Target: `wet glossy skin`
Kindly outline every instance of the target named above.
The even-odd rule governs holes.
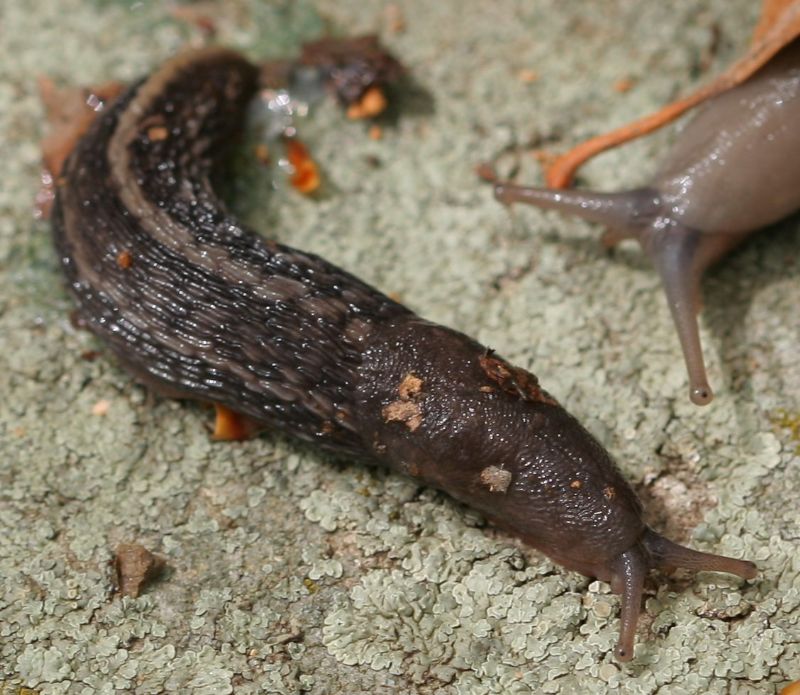
[[[751,233],[800,209],[800,40],[795,40],[747,81],[706,102],[679,135],[674,146],[649,187],[628,192],[605,194],[586,191],[540,189],[503,184],[496,186],[496,197],[504,203],[523,202],[549,209],[555,209],[608,225],[606,241],[612,244],[626,238],[636,238],[653,261],[661,277],[687,365],[691,400],[701,406],[714,398],[706,374],[696,317],[700,307],[700,281],[703,271]]]
[[[316,256],[259,237],[228,214],[208,182],[221,152],[241,125],[246,105],[259,86],[258,70],[239,55],[218,48],[181,55],[132,88],[99,118],[68,160],[54,210],[54,235],[69,285],[84,320],[134,375],[164,392],[221,404],[260,422],[329,449],[381,464],[448,492],[570,568],[607,580],[623,598],[619,659],[631,659],[643,583],[649,568],[679,565],[755,576],[753,563],[700,553],[669,543],[644,525],[639,501],[604,448],[541,387],[533,374],[510,365],[461,333],[425,321],[357,278]]]

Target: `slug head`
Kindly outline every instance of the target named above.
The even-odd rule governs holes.
[[[685,568],[697,571],[710,571],[734,574],[745,579],[753,579],[757,574],[757,567],[751,562],[692,550],[674,543],[647,528],[639,542],[613,560],[610,566],[610,582],[613,591],[621,596],[620,636],[615,654],[620,661],[628,661],[633,658],[636,626],[640,612],[644,580],[650,569],[670,571],[676,568]]]
[[[356,427],[379,461],[428,485],[443,490],[567,568],[610,583],[622,597],[620,638],[617,653],[619,660],[631,659],[645,578],[651,569],[685,568],[730,572],[749,579],[756,575],[753,563],[697,552],[675,544],[654,533],[642,521],[641,504],[604,447],[542,388],[533,374],[512,365],[463,335],[411,316],[382,327],[372,336],[361,367],[357,394],[359,418]]]
[[[383,329],[381,339],[373,342],[360,369],[358,430],[382,462],[473,507],[499,525],[567,567],[592,575],[612,558],[635,543],[644,530],[639,502],[602,445],[542,388],[533,374],[512,365],[462,334],[413,318]]]

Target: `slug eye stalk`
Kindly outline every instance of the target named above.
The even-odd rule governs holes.
[[[697,571],[708,571],[730,573],[749,580],[757,577],[757,569],[754,563],[723,556],[696,551],[672,542],[647,528],[640,543],[624,553],[612,564],[611,586],[613,591],[621,596],[620,622],[620,636],[615,652],[619,661],[628,661],[633,658],[636,627],[640,613],[644,581],[650,569],[670,571],[680,567]]]

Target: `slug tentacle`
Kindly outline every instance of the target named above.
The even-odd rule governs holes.
[[[654,568],[669,571],[676,568],[684,568],[696,571],[708,571],[730,573],[746,579],[753,579],[757,574],[757,569],[755,564],[751,562],[718,555],[701,552],[677,544],[663,537],[648,528],[645,533],[642,542],[652,558]]]
[[[636,627],[640,613],[644,582],[648,573],[652,569],[671,571],[677,568],[730,573],[746,579],[753,579],[757,574],[757,568],[752,562],[696,551],[672,542],[646,527],[640,541],[615,559],[610,565],[611,573],[610,580],[612,591],[621,596],[620,623],[620,635],[616,651],[617,658],[622,662],[632,659]]]
[[[689,378],[690,398],[695,405],[705,405],[711,402],[713,395],[707,376],[699,332],[697,316],[700,305],[700,276],[695,267],[697,260],[696,248],[701,241],[701,235],[694,230],[682,228],[665,220],[664,227],[650,232],[644,246],[660,275],[667,298],[667,302],[677,331]]]
[[[546,209],[575,215],[585,220],[605,225],[613,230],[613,244],[625,238],[638,239],[658,211],[659,201],[657,193],[651,189],[644,188],[618,193],[605,193],[593,191],[568,189],[564,190],[519,186],[508,183],[497,183],[493,192],[497,200],[507,205],[514,203],[523,203]]]
[[[667,218],[660,218],[642,235],[641,243],[659,273],[679,339],[688,375],[690,399],[695,405],[707,405],[713,398],[713,392],[708,381],[697,318],[702,306],[701,279],[705,270],[744,238],[744,233],[704,233],[688,228]]]
[[[613,564],[611,581],[612,591],[621,595],[620,624],[620,632],[618,644],[615,651],[617,658],[621,661],[628,661],[633,657],[634,649],[635,633],[640,613],[644,582],[650,567],[650,560],[645,550],[638,543],[620,556]]]

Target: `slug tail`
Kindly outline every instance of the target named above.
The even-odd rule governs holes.
[[[667,298],[668,305],[678,334],[688,374],[691,401],[697,405],[705,405],[713,401],[713,392],[708,381],[699,331],[697,316],[700,306],[700,278],[702,271],[698,250],[700,243],[700,232],[677,226],[669,226],[664,229],[653,230],[643,245],[651,258],[660,275]]]
[[[649,560],[645,551],[637,545],[619,556],[615,562],[612,570],[611,585],[613,591],[621,595],[620,628],[619,640],[615,650],[616,657],[620,661],[628,661],[633,659],[636,628],[640,614],[644,582],[650,566]]]
[[[613,231],[604,237],[604,244],[612,245],[625,238],[640,238],[641,231],[647,226],[650,218],[650,212],[656,209],[658,202],[657,194],[649,189],[638,189],[626,192],[608,193],[570,189],[554,189],[519,186],[507,183],[497,183],[494,190],[496,199],[504,204],[522,203],[577,216],[585,220],[605,225]]]
[[[756,565],[751,562],[693,550],[675,543],[648,529],[645,534],[643,544],[651,556],[653,566],[663,570],[669,570],[679,567],[700,571],[709,571],[730,573],[746,579],[752,579],[756,577],[758,572]]]

